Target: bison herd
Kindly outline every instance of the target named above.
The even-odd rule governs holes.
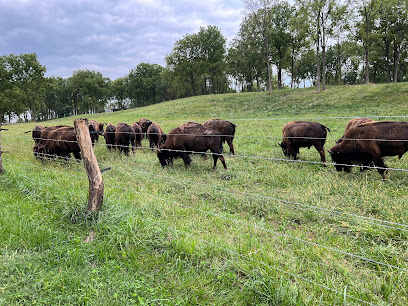
[[[110,123],[101,123],[91,120],[88,125],[92,144],[99,141],[99,136],[104,136],[108,151],[117,150],[127,155],[140,146],[144,138],[148,139],[150,148],[156,148],[159,161],[162,166],[171,166],[175,158],[181,158],[186,166],[190,165],[192,160],[190,156],[193,152],[203,154],[208,151],[212,152],[214,170],[219,159],[226,170],[227,168],[223,154],[223,143],[227,142],[230,148],[230,153],[235,154],[233,143],[236,126],[229,121],[218,119],[211,119],[202,124],[191,122],[187,122],[173,129],[166,135],[159,124],[147,119],[141,119],[131,125],[119,122],[116,126]],[[353,165],[361,165],[362,171],[374,165],[384,180],[387,167],[383,160],[383,156],[396,156],[400,158],[408,149],[408,122],[374,121],[368,118],[357,118],[349,121],[346,125],[344,134],[329,151],[336,170],[350,172]],[[59,157],[67,159],[72,153],[77,160],[81,159],[80,150],[76,138],[74,127],[60,125],[48,127],[36,126],[31,132],[35,143],[33,148],[34,154],[37,158],[48,157],[52,158]],[[329,128],[317,122],[303,121],[293,121],[288,123],[283,127],[282,142],[278,143],[286,157],[296,159],[299,153],[299,148],[312,146],[319,152],[322,163],[325,167],[326,159],[324,146]]]

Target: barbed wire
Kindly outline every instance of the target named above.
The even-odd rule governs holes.
[[[287,271],[279,267],[271,265],[255,259],[251,257],[232,250],[218,245],[214,243],[201,238],[199,238],[191,234],[160,223],[149,218],[143,217],[136,215],[137,218],[146,221],[175,232],[189,237],[193,239],[201,242],[224,251],[234,255],[245,259],[269,268],[273,270],[278,271],[285,274],[296,278],[302,281],[315,285],[319,287],[330,291],[337,294],[340,294],[351,299],[370,305],[376,305],[369,302],[365,301],[345,293],[314,281],[295,273]],[[128,189],[123,187],[115,186],[124,190],[131,191],[141,194],[150,198],[152,195],[139,192],[133,189]],[[407,270],[394,266],[378,262],[372,261],[378,264],[382,264],[391,268],[396,268],[406,272],[408,272]],[[246,223],[245,222],[224,217],[214,213],[215,216],[223,218],[230,221]],[[208,212],[188,206],[182,204],[182,206],[187,208],[191,208],[198,211],[208,213]],[[41,167],[26,163],[18,161],[16,163],[32,166],[39,168]],[[62,172],[57,169],[43,168],[41,169],[57,172]],[[74,176],[72,177],[81,178],[77,175],[71,174],[64,172],[64,175]],[[159,199],[168,203],[166,200],[153,196]],[[278,232],[274,232],[274,234],[283,235]],[[265,229],[261,227],[257,227],[258,229],[265,230]],[[317,243],[316,246],[320,246]],[[357,258],[359,256],[354,256]]]
[[[306,210],[319,211],[326,214],[333,215],[341,215],[352,220],[355,218],[361,219],[369,224],[374,225],[380,226],[396,230],[408,230],[408,225],[381,219],[363,216],[335,210],[309,205],[291,201],[284,200],[267,196],[241,191],[231,189],[217,186],[200,183],[189,180],[183,179],[183,180],[171,177],[171,182],[189,182],[189,183],[226,191],[231,193],[243,195],[261,199],[275,201],[283,203],[284,206],[288,206],[302,209]],[[60,157],[60,159],[72,164],[79,165],[77,160],[66,159],[65,157]],[[21,152],[27,152],[30,156],[32,153],[31,151],[14,148],[7,146],[6,149],[10,149]],[[143,173],[144,176],[151,174],[144,171],[133,171],[129,168],[129,172],[137,174]],[[43,153],[36,153],[45,157],[55,158],[55,155],[51,154]],[[158,176],[153,177],[155,178],[164,180],[168,177]],[[103,163],[99,163],[100,166],[106,167],[111,166]]]
[[[373,166],[357,164],[349,164],[313,161],[309,161],[297,159],[276,158],[263,156],[244,155],[234,154],[229,157],[236,158],[240,158],[253,159],[273,161],[284,162],[297,163],[320,164],[325,166],[329,165],[334,166],[339,166],[362,167],[365,169],[374,169],[408,172],[408,169],[397,168],[385,167]],[[204,152],[189,150],[182,150],[170,149],[160,148],[162,149],[154,148],[147,148],[139,146],[134,147],[130,147],[131,148],[136,150],[138,149],[156,151],[164,151],[177,153],[198,154],[207,154],[217,156],[225,156],[222,153]],[[130,145],[118,145],[112,144],[111,147],[122,148],[129,148]],[[64,140],[50,140],[52,141],[58,142],[77,143],[77,141]],[[104,144],[94,143],[94,145],[99,146],[105,146]],[[45,140],[49,140],[51,139],[42,139]]]
[[[296,237],[266,228],[256,225],[250,224],[244,221],[226,217],[217,213],[215,213],[197,208],[192,206],[173,201],[166,201],[167,203],[171,203],[178,206],[194,210],[215,217],[221,218],[225,220],[251,227],[268,232],[271,234],[277,235],[304,243],[308,244],[338,253],[344,255],[380,265],[395,269],[401,271],[408,272],[408,270],[397,266],[381,262],[368,258],[348,252],[343,251],[335,248],[326,246],[318,243]],[[145,193],[137,190],[115,185],[115,187],[131,192],[132,192],[148,197],[152,197],[160,200],[164,200],[163,198],[150,194]],[[115,169],[113,170],[122,173],[127,173],[125,172]]]
[[[148,221],[154,224],[165,228],[174,232],[179,233],[206,244],[224,251],[234,255],[264,266],[276,271],[277,271],[301,280],[317,286],[324,289],[351,299],[368,305],[377,305],[372,303],[358,298],[350,295],[345,292],[340,291],[327,286],[316,282],[300,275],[290,272],[278,267],[270,265],[261,261],[255,259],[247,255],[244,255],[240,253],[218,245],[213,243],[197,237],[189,233],[175,229],[169,226],[164,225],[153,221],[149,218],[143,218],[139,216],[137,217],[143,220]]]
[[[375,138],[359,138],[337,137],[320,137],[298,136],[286,136],[264,135],[247,135],[217,134],[192,134],[184,133],[176,134],[154,133],[150,133],[151,135],[160,136],[168,136],[172,135],[177,136],[182,136],[205,137],[213,137],[234,138],[232,139],[241,138],[245,139],[250,138],[278,139],[311,140],[323,140],[328,141],[332,140],[339,141],[367,141],[390,142],[408,142],[408,139],[397,139]],[[20,138],[31,139],[39,141],[65,141],[62,139],[42,138],[32,137],[21,135],[14,135],[8,137],[16,137]],[[114,134],[112,135],[121,134],[129,134],[129,132],[110,132],[107,134]],[[59,133],[63,133],[65,132],[56,130],[52,132]],[[68,142],[77,142],[75,141],[69,141],[65,140]],[[102,134],[100,137],[104,137]]]

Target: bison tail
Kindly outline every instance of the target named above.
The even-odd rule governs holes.
[[[332,132],[331,131],[327,126],[323,125],[322,125],[328,132]]]

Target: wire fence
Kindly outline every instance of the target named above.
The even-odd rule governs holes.
[[[133,189],[120,186],[114,186],[125,191],[139,194],[147,197],[154,198],[184,209],[193,210],[211,218],[216,217],[240,225],[263,231],[271,235],[283,237],[297,242],[298,243],[319,248],[358,260],[402,272],[408,272],[406,268],[384,262],[378,261],[367,257],[342,250],[334,247],[328,246],[283,233],[255,224],[251,224],[245,221],[233,219],[219,213],[200,209],[193,206],[169,200]],[[408,225],[400,223],[363,216],[330,209],[283,200],[252,193],[239,191],[219,186],[209,186],[217,190],[260,199],[278,202],[282,205],[315,211],[334,216],[360,220],[369,224],[386,227],[391,229],[407,231]],[[314,281],[299,274],[294,273],[285,270],[280,267],[271,265],[217,244],[215,243],[170,226],[162,224],[149,218],[137,217],[171,231],[191,238],[195,240],[226,252],[232,255],[245,259],[308,283],[355,301],[366,304],[373,305],[372,303],[358,298],[343,291],[338,290]],[[292,160],[262,156],[246,155],[233,155],[231,158],[253,159],[271,161],[304,163],[313,164],[349,166],[349,164],[326,163],[314,161]],[[203,152],[152,148],[136,147],[139,149],[155,151],[167,151],[176,153],[203,154]],[[373,169],[383,169],[397,171],[408,172],[408,169],[390,168],[385,168],[373,166],[364,166],[364,168]],[[14,162],[52,171],[59,171],[56,169],[52,169],[44,167],[39,167],[30,163],[24,163],[20,161],[14,161]],[[180,180],[171,178],[172,181],[187,182],[208,187],[208,185],[188,180]],[[33,155],[33,152],[2,145],[6,149],[13,150],[17,152],[28,152]],[[55,141],[76,143],[76,141],[60,140],[53,140],[46,138],[41,138],[40,141]],[[38,153],[41,157],[54,158],[56,154],[42,153]],[[391,117],[407,118],[408,116],[377,116],[382,118]],[[290,137],[288,138],[316,139],[322,139],[322,138]],[[78,165],[77,161],[66,159],[67,162]],[[119,169],[113,168],[116,171],[123,174],[127,172]],[[355,117],[325,117],[328,118],[339,118],[346,119]],[[388,139],[381,139],[378,141],[396,141]],[[94,144],[98,146],[105,146],[104,144],[98,143]],[[216,153],[208,153],[217,156],[223,155]],[[265,136],[262,138],[271,138],[275,136]],[[65,173],[74,177],[80,177],[72,174]],[[149,173],[145,172],[140,174],[145,176]],[[126,147],[119,145],[114,145],[114,147]],[[375,140],[373,139],[357,139],[360,140]],[[253,134],[251,137],[260,137]],[[408,141],[400,139],[399,141]],[[361,166],[352,164],[352,166]],[[240,137],[248,137],[243,135]]]
[[[230,221],[235,223],[267,232],[274,235],[280,236],[306,244],[314,246],[331,251],[353,258],[355,258],[372,263],[405,272],[408,272],[408,270],[404,268],[374,260],[369,258],[348,252],[335,248],[327,246],[314,242],[296,237],[255,224],[249,224],[248,222],[227,217],[218,213],[213,212],[200,209],[193,206],[181,203],[174,201],[165,200],[167,203],[177,206],[192,210],[214,217],[221,218],[225,220]],[[146,197],[153,198],[160,200],[164,200],[162,197],[160,197],[150,194],[139,191],[135,189],[128,188],[121,186],[115,185],[115,187],[131,192],[139,194]],[[122,171],[119,169],[114,168],[113,170],[121,174],[127,174],[126,171]]]
[[[269,264],[259,260],[255,259],[248,255],[244,254],[210,241],[198,237],[192,234],[149,218],[137,216],[137,218],[178,234],[185,236],[202,243],[218,249],[230,254],[265,267],[295,278],[299,280],[316,286],[320,288],[342,296],[346,299],[348,299],[369,305],[376,305],[372,303],[346,293],[346,291],[341,291],[315,281],[296,273],[288,271],[278,266]],[[209,214],[213,216],[249,226],[250,225],[240,220],[236,220],[206,211],[194,208],[194,207],[174,202],[170,202],[159,197],[155,197],[168,203],[177,205],[189,209],[193,209],[202,213]],[[327,248],[328,250],[333,251],[356,258],[385,266],[389,268],[396,269],[404,272],[408,272],[407,270],[391,265],[379,262],[360,256],[356,256],[353,254],[340,251],[333,248]],[[45,170],[61,173],[60,170],[53,168],[41,167],[34,165],[31,163],[26,163],[19,161],[15,161],[26,166],[31,166]],[[136,190],[120,187],[121,189],[132,192],[136,192],[147,197],[151,197],[151,194],[142,193]],[[64,175],[68,175],[77,178],[83,179],[85,178],[74,174],[64,173]],[[325,247],[316,243],[312,243],[313,246]],[[265,230],[263,227],[253,226],[258,229]],[[278,232],[272,232],[268,230],[268,232],[275,234],[282,234]],[[297,238],[296,240],[300,242],[305,242]],[[287,234],[283,236],[290,238]]]
[[[319,164],[325,166],[329,165],[332,166],[360,167],[367,169],[387,170],[395,171],[408,172],[408,169],[376,166],[356,164],[350,163],[340,163],[312,161],[302,160],[298,159],[276,158],[264,156],[234,154],[229,157],[236,158],[255,159],[260,160],[280,162],[284,162],[306,164]],[[222,153],[188,150],[182,150],[163,148],[152,147],[147,148],[142,146],[130,146],[130,147],[135,150],[139,149],[144,150],[148,150],[160,152],[166,151],[167,152],[179,153],[194,154],[206,154],[216,156],[223,156]],[[73,141],[60,139],[56,139],[40,138],[40,140],[47,141],[67,143],[77,143],[77,141]],[[120,148],[129,148],[129,146],[123,145],[112,144],[111,147]],[[94,143],[94,145],[99,146],[105,146],[104,144],[98,143]]]
[[[309,211],[321,213],[331,216],[341,217],[352,220],[358,219],[368,224],[396,230],[408,231],[408,225],[396,222],[393,222],[386,220],[354,214],[337,210],[320,207],[272,197],[248,192],[240,191],[229,188],[222,187],[210,184],[206,184],[184,179],[178,179],[173,177],[154,175],[150,172],[127,169],[128,172],[146,177],[151,177],[151,178],[174,183],[182,184],[186,183],[193,184],[217,190],[221,192],[227,192],[231,194],[240,195],[263,200],[272,201],[276,204],[297,209],[307,210]],[[25,150],[6,146],[6,148],[18,152],[28,153],[26,154],[31,156],[32,152]],[[39,156],[50,158],[55,158],[55,155],[44,153],[38,153]],[[61,158],[66,162],[73,164],[78,165],[78,161],[65,158]],[[100,166],[105,167],[110,167],[112,166],[104,163],[99,163]],[[114,167],[112,168],[119,172],[121,171]]]

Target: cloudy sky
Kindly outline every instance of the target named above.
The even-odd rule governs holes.
[[[119,0],[0,0],[0,55],[28,53],[36,53],[41,64],[45,65],[47,69],[46,76],[55,76],[70,77],[73,71],[80,69],[87,69],[99,71],[105,76],[114,79],[126,75],[130,70],[142,62],[165,65],[164,57],[170,53],[175,42],[186,34],[197,33],[200,26],[214,25],[218,27],[227,39],[227,44],[236,36],[242,19],[243,5],[241,0]]]

